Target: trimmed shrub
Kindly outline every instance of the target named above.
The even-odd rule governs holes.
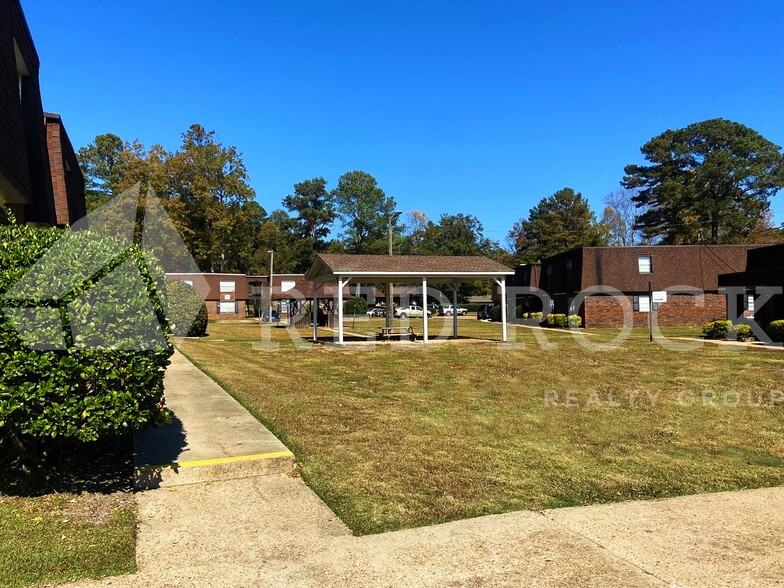
[[[582,323],[582,318],[578,315],[570,315],[567,317],[568,327],[571,327],[569,328],[581,327]]]
[[[11,225],[0,228],[0,358],[3,364],[0,373],[0,449],[26,461],[49,456],[52,448],[64,440],[92,441],[104,436],[129,432],[169,418],[163,404],[163,376],[173,350],[165,338],[169,331],[164,315],[165,277],[157,262],[137,247],[84,232]]]
[[[344,314],[353,315],[363,315],[367,312],[368,308],[368,304],[366,299],[359,297],[351,298],[345,300],[343,306],[344,310]]]
[[[206,304],[192,286],[180,280],[167,280],[166,313],[166,318],[172,333],[176,336],[203,337],[207,334],[208,316]],[[198,309],[194,316],[194,309]]]
[[[753,337],[752,330],[750,326],[746,324],[738,324],[734,326],[735,336],[737,341],[744,342],[754,338]]]
[[[515,309],[515,317],[518,318],[530,318],[526,315],[529,313],[524,313],[524,309],[522,305],[518,305]]]
[[[492,308],[490,313],[492,321],[500,322],[502,318],[502,310],[500,304],[495,304]]]
[[[533,312],[535,313],[530,313],[528,317],[527,318],[539,320],[541,321],[543,317],[543,313],[541,312]]]
[[[546,321],[546,326],[553,328],[567,328],[568,322],[567,315],[563,314],[548,314]]]
[[[728,320],[718,320],[706,323],[703,325],[703,334],[709,339],[727,339],[734,330],[734,326],[732,322]]]
[[[777,320],[772,322],[771,322],[767,328],[766,332],[773,342],[784,342],[784,320]]]

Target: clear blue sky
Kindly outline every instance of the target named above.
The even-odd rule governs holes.
[[[46,110],[61,112],[75,147],[86,145],[95,135],[112,131],[125,139],[177,148],[180,134],[193,122],[217,131],[224,143],[236,145],[244,155],[259,202],[271,212],[297,181],[323,175],[332,187],[341,173],[359,168],[374,175],[403,211],[419,209],[436,219],[441,213],[471,212],[483,222],[488,237],[502,241],[513,223],[542,198],[567,185],[583,193],[600,215],[603,195],[617,187],[625,164],[640,161],[639,146],[661,131],[720,116],[749,125],[780,146],[784,143],[784,4],[779,0],[738,1],[562,2],[381,2],[141,1],[120,3],[91,0],[22,0],[42,62],[42,88]],[[778,222],[784,220],[784,193],[772,201]]]

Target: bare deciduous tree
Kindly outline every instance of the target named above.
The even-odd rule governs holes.
[[[621,188],[607,194],[604,199],[605,206],[601,223],[606,226],[610,234],[610,244],[614,246],[631,246],[643,244],[644,240],[640,232],[634,228],[639,211],[633,197],[637,195],[638,189]]]

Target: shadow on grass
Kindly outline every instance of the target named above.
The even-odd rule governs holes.
[[[56,492],[78,494],[84,492],[106,494],[131,491],[133,483],[133,443],[131,433],[122,436],[106,438],[93,442],[83,443],[74,442],[63,445],[55,458],[45,465],[35,467],[27,466],[11,461],[5,462],[0,470],[0,494],[11,496],[40,496]]]
[[[41,496],[54,493],[82,493],[111,494],[117,492],[131,492],[134,488],[134,463],[147,466],[140,474],[152,483],[157,479],[159,483],[165,466],[176,468],[176,461],[186,445],[186,435],[181,421],[173,412],[171,422],[165,425],[151,427],[140,433],[117,436],[104,438],[88,443],[71,442],[63,444],[56,455],[47,462],[35,465],[25,464],[10,459],[0,466],[0,494],[11,496]]]

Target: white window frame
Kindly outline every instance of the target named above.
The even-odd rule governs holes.
[[[635,306],[637,306],[636,312],[648,313],[651,312],[651,298],[649,294],[641,294],[635,296]]]
[[[223,301],[218,301],[218,314],[237,314],[237,307],[236,302],[230,301],[229,302]],[[227,310],[230,306],[231,310]]]
[[[193,280],[182,280],[183,283],[187,284],[192,287],[193,287]]]
[[[236,282],[233,280],[221,280],[219,286],[220,292],[223,293],[225,292],[230,293],[234,293],[236,290]]]
[[[639,255],[638,258],[638,270],[640,274],[648,274],[652,273],[652,255]],[[644,268],[647,267],[647,270]]]

